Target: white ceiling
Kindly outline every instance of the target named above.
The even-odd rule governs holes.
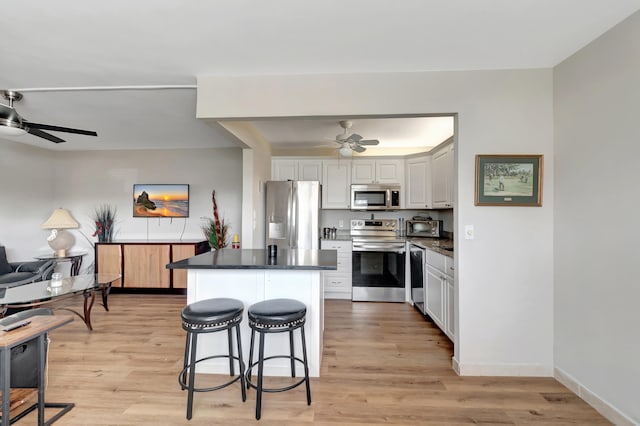
[[[97,2],[26,0],[4,3],[0,31],[0,89],[22,89],[25,96],[15,109],[29,121],[98,131],[98,138],[61,133],[55,133],[69,142],[57,145],[31,135],[7,139],[51,149],[132,149],[234,146],[236,141],[222,128],[195,119],[196,77],[200,75],[244,75],[540,68],[551,68],[640,8],[640,0],[325,0],[316,2],[299,0],[250,1],[246,0],[149,0]],[[341,132],[337,118],[330,120],[281,120],[255,123],[276,148],[285,149],[301,144],[316,147]],[[365,137],[398,142],[405,134],[425,136],[418,119],[357,120],[351,130]],[[76,90],[88,87],[126,87],[131,86],[169,86],[178,88],[135,90]],[[71,91],[48,90],[42,88],[75,88]]]

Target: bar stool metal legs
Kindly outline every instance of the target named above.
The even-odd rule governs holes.
[[[309,373],[304,326],[306,318],[306,306],[301,302],[290,299],[273,299],[253,304],[248,311],[249,325],[252,330],[250,348],[250,357],[247,370],[246,386],[256,389],[256,420],[261,418],[262,392],[281,392],[290,390],[304,383],[306,387],[307,405],[311,404]],[[291,385],[279,388],[264,388],[263,383],[264,362],[275,358],[285,358],[290,360],[291,377],[295,378],[295,362],[301,363],[304,368],[304,377]],[[264,357],[265,339],[266,335],[270,333],[282,333],[289,332],[289,354]],[[295,356],[293,331],[300,330],[302,349],[302,359]],[[254,361],[255,333],[259,334],[258,355],[258,360]],[[257,383],[252,383],[252,368],[258,366]]]
[[[188,305],[181,311],[183,329],[187,332],[183,368],[179,375],[178,380],[182,390],[188,390],[186,419],[192,419],[194,392],[208,392],[224,388],[240,380],[242,400],[246,402],[245,366],[242,356],[240,325],[244,309],[243,303],[239,300],[223,298],[205,300]],[[231,379],[223,384],[206,388],[196,388],[195,383],[195,373],[196,365],[203,361],[217,358],[228,358]],[[197,359],[196,353],[199,334],[212,333],[227,330],[228,354],[216,354]],[[233,337],[232,329],[235,329],[237,354],[234,356]],[[239,366],[239,374],[235,375],[235,360]]]

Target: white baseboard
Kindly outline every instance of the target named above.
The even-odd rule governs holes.
[[[460,376],[460,368],[458,360],[454,357],[452,357],[452,368],[457,375]]]
[[[329,291],[325,290],[324,294],[324,298],[327,299],[334,299],[351,300],[352,298],[351,292],[347,292]]]
[[[564,371],[556,367],[554,370],[554,378],[573,392],[579,397],[591,406],[608,420],[618,426],[638,426],[640,423],[636,422],[580,383],[580,382]]]
[[[483,364],[461,363],[456,361],[458,374],[462,376],[511,376],[534,377],[553,377],[553,372],[552,368],[538,364]]]

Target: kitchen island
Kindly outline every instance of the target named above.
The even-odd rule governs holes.
[[[245,311],[241,329],[244,361],[248,364],[251,330],[248,325],[246,312],[250,305],[265,300],[279,298],[291,298],[305,303],[307,310],[305,329],[310,376],[317,378],[320,374],[324,320],[323,271],[337,269],[337,256],[335,250],[293,250],[279,249],[276,257],[269,257],[265,249],[223,249],[205,253],[166,265],[170,269],[187,269],[187,304],[211,298],[222,297],[234,298],[245,302]],[[212,333],[199,336],[198,358],[216,351],[223,354],[227,346],[225,333]],[[288,354],[289,342],[287,332],[268,335],[265,348],[265,357],[276,354],[283,355]],[[276,359],[265,363],[264,375],[285,376],[290,375],[290,365],[287,359]],[[228,362],[224,359],[213,359],[198,364],[198,373],[228,373]],[[302,368],[298,367],[297,375],[303,374]],[[293,341],[298,345],[299,339]],[[301,353],[300,347],[296,352]]]

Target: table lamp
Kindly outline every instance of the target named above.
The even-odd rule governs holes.
[[[60,257],[65,257],[67,254],[67,250],[71,248],[76,240],[72,234],[65,229],[79,228],[79,224],[72,217],[68,210],[61,208],[56,208],[49,218],[41,225],[42,229],[51,229],[51,233],[47,238],[48,244],[54,251],[54,255]]]

